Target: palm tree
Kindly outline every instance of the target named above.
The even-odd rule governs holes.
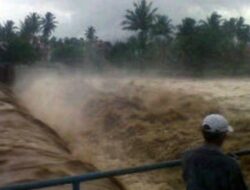
[[[85,56],[85,58],[84,56],[85,61],[90,62],[92,62],[98,65],[96,66],[99,67],[99,63],[97,63],[98,55],[97,50],[97,46],[96,39],[97,41],[96,31],[94,27],[92,26],[90,26],[90,28],[89,26],[85,32],[86,42],[87,42],[85,46],[85,51],[84,49],[85,53],[84,52]]]
[[[14,22],[12,20],[8,20],[3,26],[1,24],[0,27],[0,36],[1,40],[6,41],[8,41],[12,39],[16,34],[15,30],[18,28],[16,27]]]
[[[229,34],[232,38],[234,36],[236,32],[236,29],[237,25],[236,27],[237,19],[235,18],[230,18],[229,20],[225,20],[223,23],[223,29],[228,36]]]
[[[21,22],[21,30],[20,32],[23,37],[30,39],[34,38],[40,31],[41,29],[41,19],[40,15],[39,15],[36,13],[30,13],[30,15],[26,16],[25,20],[23,21],[25,22]]]
[[[163,65],[165,63],[169,50],[169,45],[171,41],[171,36],[173,28],[171,21],[167,16],[163,15],[156,15],[154,20],[153,27],[152,27],[150,32],[151,36],[150,41],[150,51],[147,51],[147,55]]]
[[[222,16],[215,12],[214,12],[204,21],[199,22],[201,23],[201,24],[199,28],[200,38],[201,36],[200,40],[204,43],[200,44],[200,50],[203,49],[203,54],[202,52],[201,56],[205,57],[205,53],[208,57],[218,58],[222,56],[224,51],[226,39],[227,37],[224,32],[223,29],[223,23],[224,19],[222,19]]]
[[[86,38],[88,42],[94,42],[97,38],[95,34],[96,34],[96,31],[94,27],[92,26],[88,27],[88,28],[85,33]]]
[[[10,34],[10,35],[15,33],[15,30],[18,28],[14,25],[16,24],[11,20],[8,20],[5,24],[4,26],[6,34]]]
[[[0,41],[2,41],[4,37],[4,28],[0,22]]]
[[[250,26],[246,24],[245,23],[245,19],[242,17],[241,17],[237,20],[236,25],[236,35],[238,40],[241,44],[241,45],[245,46],[250,40]]]
[[[241,18],[230,18],[229,20],[225,20],[223,24],[223,30],[229,42],[230,40],[231,44],[233,44],[234,47],[238,47],[237,46],[243,50],[244,50],[247,44],[250,40],[250,26],[246,24],[245,25],[245,21],[243,17],[239,17]]]
[[[213,12],[210,17],[208,17],[205,21],[203,20],[200,21],[203,26],[207,28],[209,28],[215,30],[219,30],[222,22],[223,20],[222,21],[222,16],[217,13],[218,12]]]
[[[49,41],[48,40],[50,37],[52,33],[56,28],[57,24],[56,18],[51,12],[47,12],[44,18],[43,17],[41,22],[42,24],[42,34],[45,41]]]
[[[227,51],[231,56],[232,54],[231,52],[235,51],[235,46],[236,48],[238,43],[237,34],[237,18],[231,18],[228,20],[224,20],[222,27],[222,28],[224,35],[224,46],[223,48],[225,52]],[[227,54],[226,57],[229,57]]]
[[[152,2],[148,3],[147,2],[146,0],[141,0],[140,2],[136,3],[134,3],[134,10],[127,10],[126,12],[125,19],[122,23],[123,29],[125,30],[129,30],[139,32],[139,38],[141,42],[141,48],[144,49],[145,47],[149,32],[153,25],[154,20],[155,18],[155,14],[157,10],[157,8],[152,8]]]
[[[194,58],[197,54],[197,50],[196,45],[197,47],[198,28],[196,20],[188,17],[183,19],[181,24],[177,26],[177,35],[176,39],[178,51],[180,57],[183,61],[184,62],[188,64],[194,64]]]
[[[196,21],[192,18],[186,18],[182,20],[182,24],[176,27],[178,28],[177,36],[186,36],[194,34],[194,33],[196,30]]]
[[[172,24],[171,23],[171,18],[170,20],[167,16],[163,15],[156,15],[153,27],[152,28],[152,32],[151,32],[153,37],[162,37],[166,39],[170,39],[170,36],[172,32],[173,28]]]

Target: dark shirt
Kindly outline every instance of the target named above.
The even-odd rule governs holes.
[[[187,186],[187,190],[247,190],[240,168],[236,160],[222,153],[222,152],[218,147],[210,145],[205,145],[201,147],[194,150],[189,151],[184,154],[183,161],[183,177],[185,181]]]

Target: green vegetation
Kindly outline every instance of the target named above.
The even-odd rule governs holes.
[[[17,27],[13,21],[8,21],[2,25],[0,25],[0,60],[1,62],[14,64],[19,63],[26,64],[33,63],[40,60],[47,59],[48,57],[50,45],[50,36],[55,29],[56,25],[55,17],[52,13],[48,12],[43,19],[39,14],[35,13],[31,13],[25,17],[24,21],[21,22],[20,27]]]
[[[153,6],[153,3],[145,0],[141,0],[133,4],[133,8],[126,11],[123,19],[121,23],[122,30],[129,30],[133,34],[126,40],[112,43],[103,41],[97,37],[95,26],[89,26],[83,34],[86,38],[60,38],[52,37],[58,23],[55,16],[49,12],[42,16],[36,13],[29,13],[21,23],[20,26],[16,26],[14,22],[10,20],[0,24],[0,62],[12,64],[29,64],[41,61],[62,62],[71,65],[74,63],[90,66],[100,71],[107,64],[124,69],[133,69],[142,71],[150,69],[159,70],[164,73],[174,70],[181,74],[186,73],[198,75],[209,74],[229,74],[233,75],[250,74],[250,69],[248,52],[250,51],[250,25],[246,24],[244,17],[234,18],[224,18],[217,12],[213,13],[204,20],[197,20],[193,18],[184,18],[180,24],[174,26],[170,18],[166,15],[159,14],[158,9]]]

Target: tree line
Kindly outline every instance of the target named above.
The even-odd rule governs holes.
[[[85,32],[83,38],[58,38],[52,35],[58,24],[55,15],[49,12],[42,16],[36,13],[29,13],[17,28],[14,22],[9,20],[4,23],[0,24],[0,62],[14,64],[20,63],[25,64],[40,61],[63,62],[69,65],[75,63],[86,64],[90,64],[99,70],[107,64],[117,67],[142,70],[153,69],[158,69],[167,72],[168,69],[184,70],[191,73],[200,74],[207,72],[218,71],[222,73],[241,74],[250,74],[249,57],[250,48],[249,44],[250,38],[250,25],[248,25],[243,17],[235,18],[223,18],[219,13],[214,12],[203,20],[199,20],[192,18],[184,18],[179,25],[174,25],[171,19],[166,15],[158,13],[158,9],[154,7],[153,3],[146,0],[141,0],[134,3],[132,9],[126,10],[121,26],[123,30],[128,30],[132,32],[131,36],[128,39],[114,42],[113,43],[99,39],[96,34],[96,30],[93,26],[89,26]]]
[[[24,21],[21,21],[20,25],[18,28],[13,21],[9,20],[2,24],[0,24],[0,61],[6,63],[29,63],[34,62],[38,60],[43,59],[47,56],[50,44],[50,38],[54,30],[56,29],[57,23],[55,16],[52,13],[48,12],[43,16],[36,13],[31,13],[25,17]]]

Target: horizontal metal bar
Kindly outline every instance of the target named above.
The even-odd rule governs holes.
[[[20,190],[35,189],[39,189],[47,187],[63,185],[70,184],[74,184],[87,181],[95,180],[103,178],[118,176],[136,173],[138,173],[156,170],[160,169],[171,168],[176,167],[181,165],[181,160],[174,160],[172,161],[165,162],[154,164],[150,164],[142,166],[123,169],[114,170],[103,172],[96,172],[90,173],[80,176],[65,177],[56,179],[40,181],[28,183],[13,185],[0,188],[0,190]],[[231,153],[238,156],[243,156],[248,155],[250,154],[250,150],[243,150],[245,151],[242,151]]]
[[[234,154],[241,157],[242,156],[250,155],[250,150],[244,150],[236,152],[232,153]]]
[[[43,181],[33,182],[26,184],[20,184],[9,186],[5,186],[7,187],[0,188],[0,190],[21,190],[34,189],[38,189],[48,187],[61,185],[70,184],[77,182],[82,182],[99,179],[102,178],[110,177],[124,175],[149,171],[166,168],[177,167],[175,166],[180,166],[181,162],[180,160],[176,160],[174,161],[166,162],[155,164],[151,164],[143,166],[131,168],[117,170],[113,170],[104,172],[95,172],[80,176],[65,177],[51,180],[47,180]]]

